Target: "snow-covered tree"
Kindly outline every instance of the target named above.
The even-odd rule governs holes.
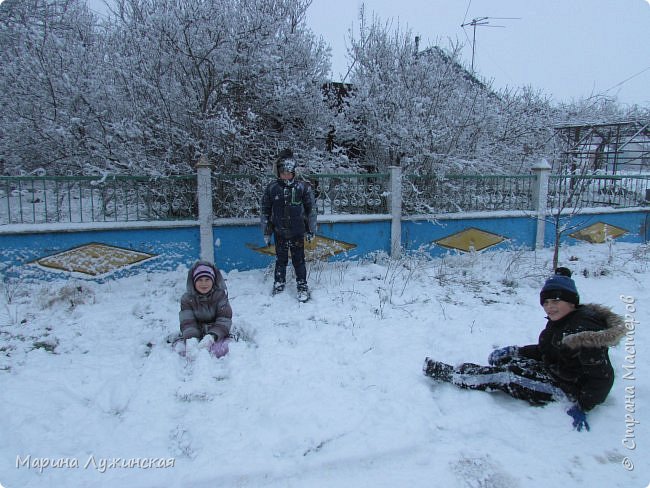
[[[7,173],[43,168],[49,174],[114,172],[159,175],[188,171],[201,155],[217,163],[221,172],[249,172],[270,171],[270,163],[281,148],[291,146],[296,154],[313,163],[307,170],[317,170],[325,152],[325,139],[331,123],[332,113],[323,102],[322,88],[329,65],[329,53],[322,40],[316,38],[305,25],[305,13],[311,0],[116,0],[110,19],[98,26],[83,0],[31,0],[23,3],[11,0],[3,5],[1,34],[3,70],[1,81],[4,132],[0,152]]]
[[[329,67],[329,48],[306,27],[305,14],[312,0],[114,0],[109,18],[101,22],[89,11],[85,0],[5,0],[0,6],[0,168],[4,175],[38,171],[52,175],[114,173],[160,175],[187,173],[202,155],[215,163],[220,173],[269,173],[274,156],[284,147],[291,146],[307,172],[357,170],[360,166],[384,169],[387,164],[401,164],[407,172],[439,175],[451,172],[524,172],[543,157],[555,160],[554,125],[578,119],[618,117],[644,112],[637,108],[623,110],[612,100],[596,97],[569,105],[554,106],[546,96],[530,87],[498,91],[463,68],[459,58],[460,46],[420,48],[413,34],[361,13],[358,39],[351,35],[349,51],[353,65],[351,84],[342,87],[348,95],[328,100],[323,89]]]
[[[358,38],[350,37],[352,69],[352,82],[355,88],[347,113],[348,118],[357,122],[357,139],[362,142],[367,158],[373,158],[379,166],[400,163],[407,171],[429,173],[488,171],[512,171],[537,158],[552,134],[552,120],[555,115],[547,99],[530,89],[498,92],[463,68],[459,60],[460,46],[453,43],[447,51],[434,47],[420,50],[416,39],[408,29],[393,28],[390,22],[383,23],[376,17],[368,19],[362,7]]]
[[[102,125],[102,106],[94,104],[97,88],[95,83],[97,34],[95,28],[96,20],[83,0],[9,0],[2,4],[0,19],[0,63],[3,68],[0,72],[0,124],[2,136],[0,140],[0,159],[3,163],[3,172],[13,173],[34,171],[47,172],[55,168],[56,173],[77,172],[82,162],[95,152],[94,132]]]
[[[309,2],[300,0],[118,0],[106,55],[115,67],[112,74],[116,91],[128,100],[114,117],[116,135],[131,149],[130,161],[140,167],[159,168],[159,172],[186,171],[203,154],[216,163],[222,172],[247,172],[270,168],[269,164],[281,147],[292,146],[299,151],[307,152],[323,144],[329,122],[329,115],[322,101],[321,87],[328,69],[328,56],[323,42],[316,39],[305,26],[304,15]]]

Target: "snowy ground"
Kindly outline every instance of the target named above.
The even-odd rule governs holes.
[[[270,297],[270,270],[226,273],[240,341],[231,344],[230,354],[219,361],[198,350],[189,364],[166,344],[167,335],[177,332],[178,300],[183,291],[186,271],[146,274],[101,284],[79,280],[30,285],[6,283],[0,298],[0,485],[7,488],[42,487],[538,487],[546,486],[645,487],[650,483],[650,356],[648,332],[650,325],[650,247],[620,244],[565,247],[560,260],[571,268],[584,302],[600,302],[639,321],[628,336],[628,350],[621,344],[610,353],[618,377],[607,401],[589,414],[591,432],[573,432],[565,403],[535,408],[498,393],[462,391],[446,384],[434,384],[420,372],[425,355],[449,362],[483,362],[494,347],[535,342],[545,322],[538,300],[539,289],[550,268],[550,251],[489,252],[431,260],[413,257],[393,262],[381,256],[371,262],[312,263],[309,274],[314,298],[307,304],[297,304],[293,287],[278,297]],[[635,301],[627,310],[621,294]]]

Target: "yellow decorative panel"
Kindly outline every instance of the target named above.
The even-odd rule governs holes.
[[[305,256],[306,260],[320,260],[355,248],[357,244],[352,244],[321,236],[315,236],[313,240],[310,242],[305,241]],[[275,256],[275,246],[271,244],[272,245],[256,248],[252,248],[254,251],[270,255]]]
[[[592,243],[604,243],[609,238],[615,239],[627,233],[628,231],[613,225],[600,222],[598,222],[573,233],[569,235],[574,238]]]
[[[62,271],[76,272],[92,276],[97,276],[112,272],[124,267],[155,257],[155,255],[134,251],[113,246],[95,243],[91,243],[36,260],[35,263],[44,267]]]
[[[444,247],[461,250],[467,252],[474,250],[479,251],[502,242],[506,239],[501,236],[474,228],[470,228],[435,241],[435,243]]]

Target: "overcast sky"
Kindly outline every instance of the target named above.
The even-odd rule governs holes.
[[[352,27],[358,37],[358,14],[361,4],[365,3],[367,11],[410,30],[421,38],[420,48],[436,44],[447,47],[449,39],[457,39],[465,44],[464,55],[467,66],[471,65],[473,28],[460,25],[485,16],[487,25],[476,27],[474,66],[479,75],[493,81],[497,87],[531,85],[539,88],[556,99],[568,101],[598,93],[617,95],[620,102],[650,106],[650,0],[365,0],[313,0],[308,14],[310,27],[331,46],[334,79],[347,71],[345,37]]]
[[[368,14],[374,13],[381,19],[410,30],[421,38],[421,49],[433,45],[449,46],[449,39],[464,42],[464,59],[467,66],[471,66],[473,29],[471,25],[464,27],[460,25],[485,17],[484,24],[476,27],[474,68],[478,75],[492,81],[496,87],[518,87],[530,85],[540,89],[558,101],[568,101],[596,94],[616,95],[621,103],[650,107],[650,0],[364,0],[313,0],[308,13],[308,25],[332,47],[333,78],[340,81],[347,71],[346,37],[351,28],[358,37],[358,16],[360,5],[365,3]],[[88,0],[91,6],[101,5],[104,0]]]

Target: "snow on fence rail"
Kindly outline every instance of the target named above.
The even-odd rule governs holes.
[[[303,176],[314,188],[318,214],[377,214],[388,213],[387,201],[389,177],[388,173],[374,174],[316,174]],[[214,217],[235,217],[242,218],[259,216],[261,196],[266,184],[274,178],[269,175],[256,176],[238,174],[234,175],[214,174],[212,178]]]
[[[196,195],[196,177],[192,175],[160,178],[124,176],[96,177],[0,177],[0,224],[26,223],[93,222],[111,222],[153,220],[172,220],[194,218],[197,214]]]
[[[471,175],[453,174],[442,177],[404,175],[403,180],[403,213],[408,214],[449,213],[475,211],[511,210],[534,210],[533,198],[536,175]]]
[[[610,207],[623,208],[650,205],[650,175],[627,175],[623,174],[613,175],[555,175],[551,174],[549,178],[549,188],[547,199],[549,208],[572,207]]]
[[[314,187],[319,214],[389,214],[388,205],[390,178],[389,173],[372,173],[370,174],[333,174],[313,175],[309,177]]]
[[[198,219],[197,175],[182,175],[155,178],[131,176],[79,177],[0,177],[0,224],[103,222],[190,220]],[[405,175],[401,176],[402,198],[402,211],[404,215],[500,210],[534,210],[536,175],[463,175],[425,176]],[[631,207],[648,205],[650,201],[650,175],[618,176],[607,175],[573,176],[549,175],[548,208],[567,206],[567,199],[579,200],[581,207]],[[305,176],[313,185],[317,199],[318,214],[390,214],[390,173],[370,174],[319,174]],[[213,173],[211,178],[213,215],[217,218],[250,218],[259,216],[261,195],[265,186],[273,177],[268,175],[232,174],[228,175]]]
[[[198,218],[197,179],[195,175],[184,175],[156,178],[126,176],[94,177],[0,177],[0,224],[70,222],[141,221],[158,221]],[[305,176],[313,185],[317,199],[317,210],[319,214],[354,214],[387,213],[388,174],[324,174]],[[261,195],[266,184],[274,178],[268,175],[231,174],[212,174],[213,214],[215,218],[247,218],[259,216]]]

